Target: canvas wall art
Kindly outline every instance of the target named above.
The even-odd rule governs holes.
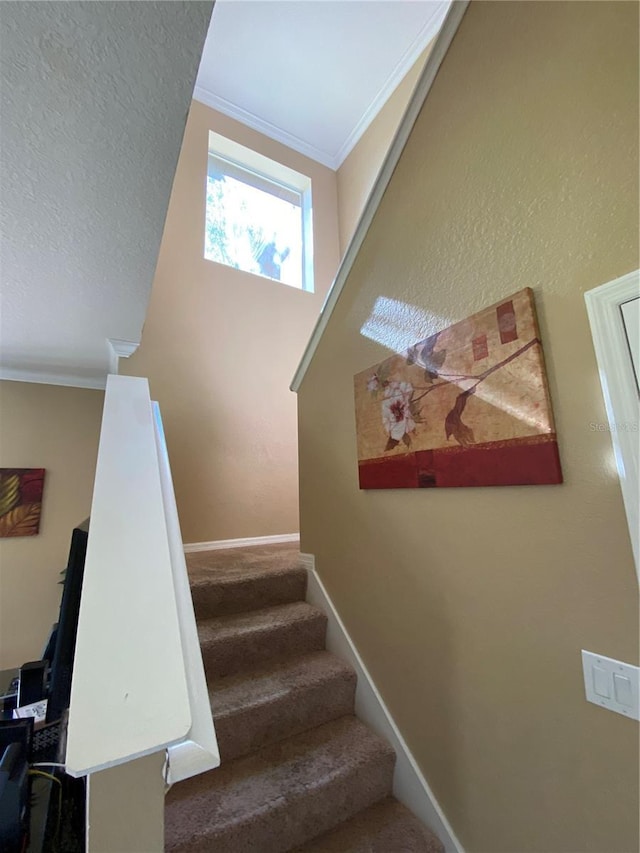
[[[5,468],[0,470],[0,537],[16,537],[37,535],[39,531],[45,469],[29,469]]]
[[[360,488],[365,489],[555,484],[563,482],[559,454],[533,294],[529,287],[498,303],[415,344],[405,353],[392,356],[354,377],[356,424]]]

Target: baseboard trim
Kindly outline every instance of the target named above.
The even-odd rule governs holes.
[[[299,541],[299,533],[292,533],[290,534],[284,534],[256,537],[221,540],[206,542],[184,543],[184,553],[202,552],[205,551],[228,549],[286,543],[293,543]]]
[[[308,576],[307,593],[307,602],[323,610],[328,618],[326,649],[350,663],[357,673],[357,683],[355,708],[357,716],[391,744],[397,756],[393,782],[393,795],[422,820],[441,840],[447,853],[465,853],[461,845],[388,710],[315,569],[315,557],[311,554],[301,554],[301,561],[306,568]]]

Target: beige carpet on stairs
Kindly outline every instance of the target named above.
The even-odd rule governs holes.
[[[325,650],[326,615],[305,603],[306,577],[296,546],[282,545],[189,554],[187,559],[201,646],[222,762],[220,768],[174,785],[167,796],[165,811],[165,849],[174,853],[421,853],[444,853],[440,841],[390,794],[395,756],[388,744],[354,717],[355,672]]]

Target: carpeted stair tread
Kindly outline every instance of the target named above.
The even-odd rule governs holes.
[[[303,602],[294,602],[249,612],[217,617],[198,623],[198,632],[207,679],[210,686],[214,686],[214,679],[242,672],[270,661],[275,661],[287,657],[322,650],[324,647],[327,619],[323,612]]]
[[[165,849],[174,853],[282,853],[308,841],[387,796],[390,792],[395,756],[390,746],[353,717],[347,716],[320,726],[222,766],[218,769],[178,784],[170,791],[166,803]]]
[[[393,798],[389,797],[360,812],[354,817],[327,833],[297,848],[291,853],[444,853],[444,847],[438,838],[429,830],[405,807]]]
[[[268,606],[301,600],[305,597],[307,574],[301,563],[297,544],[289,546],[279,546],[276,550],[254,547],[250,548],[191,553],[186,556],[196,618],[200,619],[263,608]]]
[[[210,695],[219,748],[223,762],[258,749],[268,744],[353,712],[356,681],[356,674],[349,665],[325,651],[320,651],[226,678],[214,680]]]

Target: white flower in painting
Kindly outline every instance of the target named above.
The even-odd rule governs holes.
[[[416,424],[412,416],[410,406],[413,389],[411,383],[393,381],[385,390],[382,405],[382,419],[385,430],[393,440],[400,441],[404,435],[415,430]]]
[[[369,392],[373,393],[377,391],[381,388],[381,384],[377,375],[378,374],[374,374],[367,380],[367,388]]]

